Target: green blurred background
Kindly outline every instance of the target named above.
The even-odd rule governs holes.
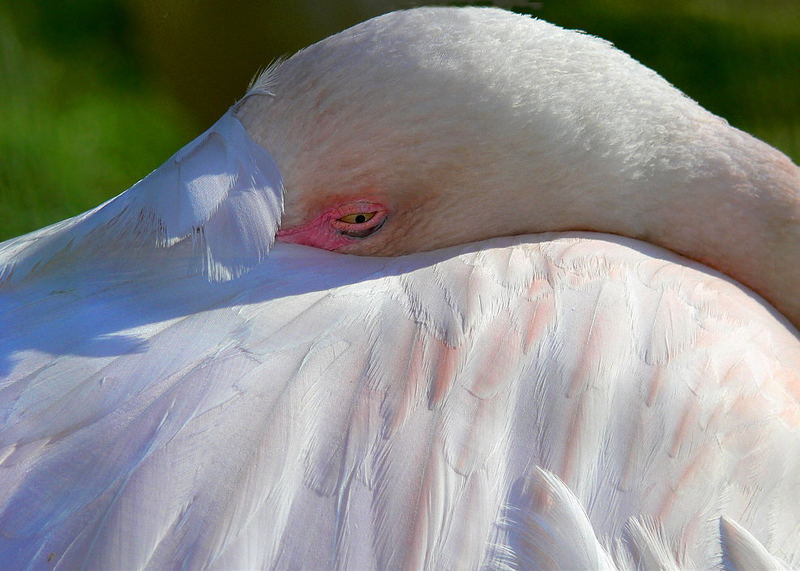
[[[242,94],[255,72],[276,58],[377,14],[416,5],[408,0],[346,0],[335,2],[303,0],[243,1],[142,0],[0,1],[0,241],[83,211],[126,189],[209,125]],[[628,0],[512,0],[495,4],[604,37],[654,69],[707,108],[770,143],[800,162],[800,0],[706,0],[643,2]]]

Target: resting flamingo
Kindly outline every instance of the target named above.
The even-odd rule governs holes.
[[[0,245],[0,413],[0,567],[17,569],[250,568],[723,568],[762,569],[800,565],[800,264],[800,170],[781,153],[705,111],[654,73],[602,40],[492,8],[423,8],[387,14],[328,38],[267,69],[217,123],[131,189],[87,213]]]

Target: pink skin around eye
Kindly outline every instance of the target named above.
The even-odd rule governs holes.
[[[365,238],[349,236],[344,232],[354,233],[366,232],[384,223],[387,216],[387,211],[385,205],[372,201],[362,200],[339,205],[326,211],[308,223],[296,227],[279,230],[276,237],[279,241],[310,246],[333,251]],[[373,218],[363,223],[349,223],[343,222],[338,219],[351,214],[368,213],[376,212]]]

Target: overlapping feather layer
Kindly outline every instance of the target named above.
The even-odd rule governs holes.
[[[510,238],[396,259],[357,258],[279,244],[263,262],[238,279],[214,283],[191,273],[197,254],[188,240],[138,257],[87,259],[60,271],[57,289],[44,277],[2,291],[0,358],[0,560],[8,568],[424,568],[434,569],[701,568],[800,565],[800,406],[800,346],[795,333],[748,291],[664,251],[632,240],[598,234]]]

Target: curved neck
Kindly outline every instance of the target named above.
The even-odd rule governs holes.
[[[692,149],[701,167],[681,185],[667,182],[641,204],[645,207],[641,212],[644,231],[633,229],[632,236],[660,245],[715,268],[754,290],[772,304],[796,326],[800,329],[800,169],[780,152],[741,131],[729,127],[723,136]]]
[[[781,153],[714,116],[628,57],[590,39],[582,38],[588,53],[568,60],[575,73],[562,73],[563,57],[543,57],[560,43],[535,43],[536,49],[519,52],[509,74],[491,63],[509,56],[489,50],[461,53],[466,45],[460,43],[451,61],[470,61],[474,69],[490,69],[505,81],[484,81],[479,73],[465,85],[437,79],[438,74],[408,75],[406,90],[380,79],[387,68],[382,58],[357,60],[350,51],[331,51],[331,61],[308,49],[279,66],[268,79],[275,84],[276,96],[251,98],[236,112],[254,139],[272,153],[296,199],[287,196],[287,218],[304,208],[297,196],[368,186],[414,206],[414,233],[387,242],[378,249],[352,253],[395,255],[505,235],[553,231],[586,230],[619,234],[656,244],[717,269],[760,294],[797,327],[800,322],[800,169]],[[426,215],[458,211],[461,224],[420,224]],[[398,67],[398,81],[410,73],[405,65]],[[602,64],[603,74],[595,73],[593,64]],[[326,73],[327,66],[345,72]]]

